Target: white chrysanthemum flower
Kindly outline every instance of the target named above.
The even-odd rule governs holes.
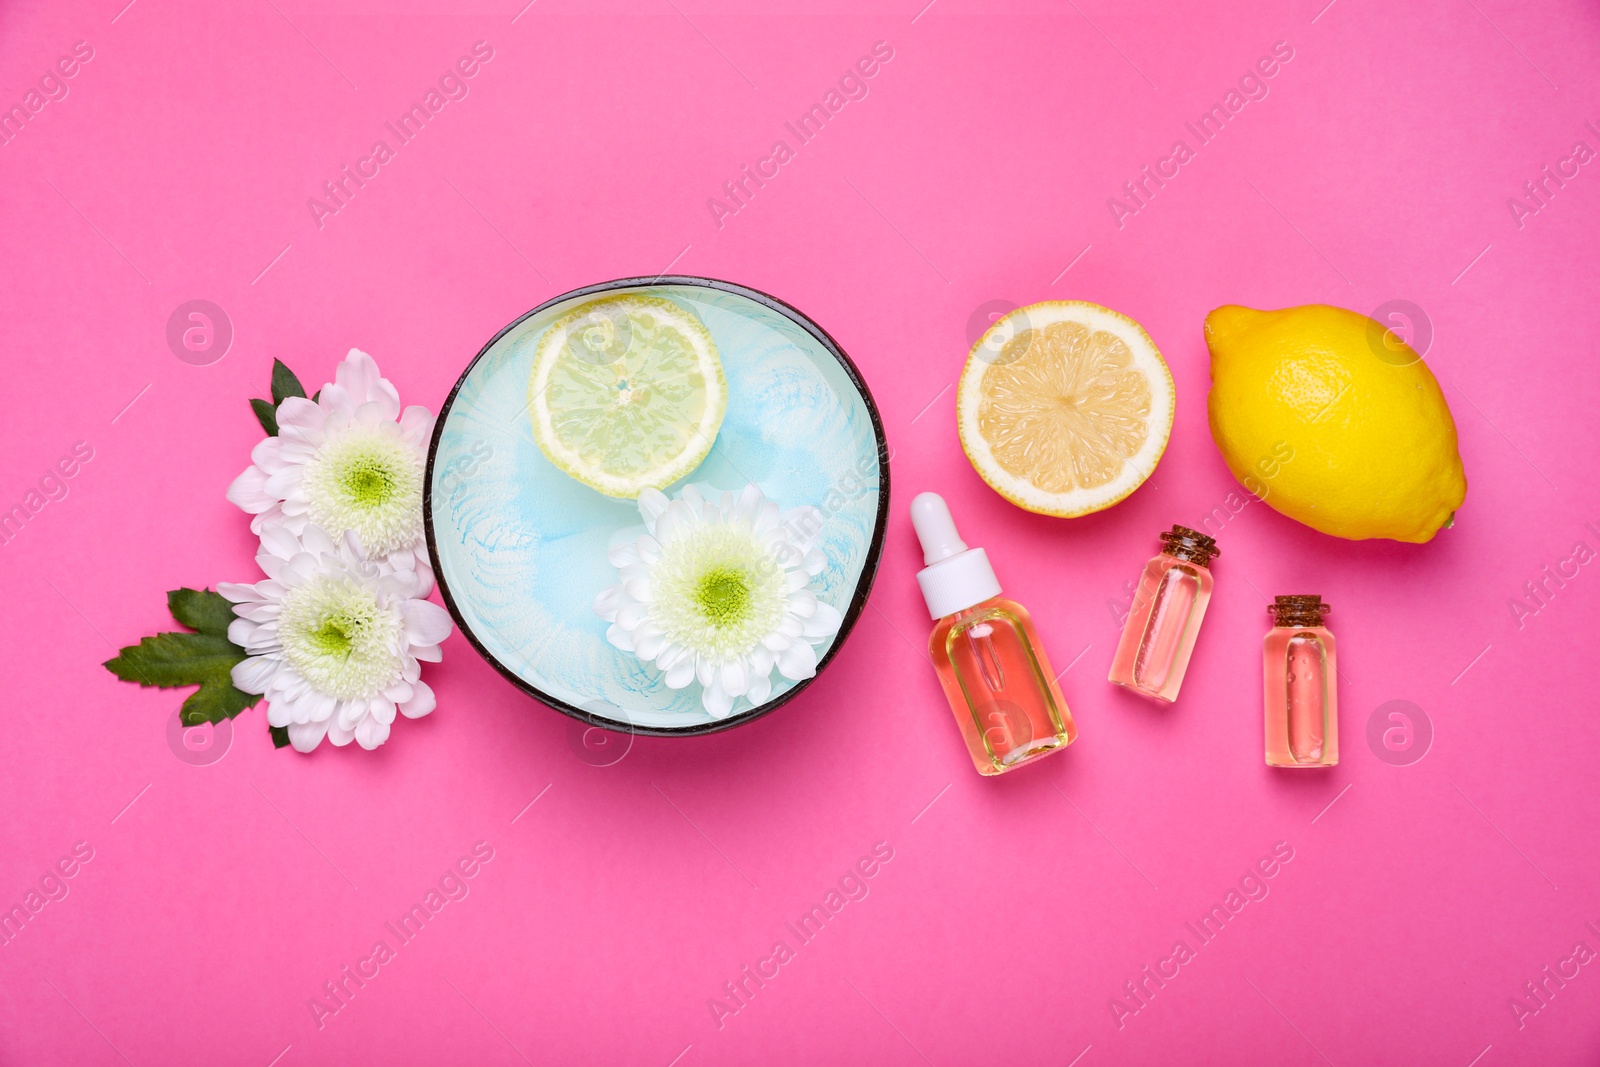
[[[313,523],[337,539],[354,532],[364,553],[373,559],[406,553],[416,560],[415,568],[431,584],[432,576],[423,539],[422,499],[427,447],[434,423],[433,415],[420,405],[401,409],[397,392],[369,355],[353,348],[337,368],[335,381],[324,386],[315,402],[305,398],[287,397],[276,409],[279,434],[262,440],[252,452],[252,465],[230,485],[226,498],[254,516],[251,529],[259,535],[265,526],[280,523],[296,536]]]
[[[420,680],[420,661],[438,662],[441,643],[453,629],[446,610],[422,598],[431,581],[414,569],[364,558],[351,533],[338,543],[317,525],[307,525],[298,537],[281,523],[263,526],[258,561],[267,578],[254,584],[218,583],[221,594],[234,603],[235,620],[229,625],[228,638],[249,654],[231,669],[233,684],[247,693],[266,695],[268,724],[287,728],[293,747],[306,753],[327,737],[337,746],[354,741],[371,750],[386,740],[397,711],[413,718],[428,714],[436,706],[433,691]],[[409,563],[409,553],[392,558]]]
[[[598,594],[593,609],[610,624],[606,637],[615,646],[663,670],[667,686],[678,690],[699,679],[704,709],[715,718],[727,718],[740,696],[756,707],[770,697],[772,669],[795,681],[815,675],[818,646],[838,631],[843,619],[839,611],[820,600],[809,586],[826,562],[814,545],[823,520],[816,508],[805,507],[783,512],[752,484],[738,494],[722,492],[719,500],[707,500],[695,486],[686,487],[676,501],[651,488],[637,499],[647,532],[635,540],[612,546],[609,560],[619,568],[621,581]]]

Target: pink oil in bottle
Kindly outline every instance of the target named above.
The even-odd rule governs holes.
[[[1164,544],[1161,553],[1149,561],[1141,576],[1108,676],[1109,681],[1162,702],[1176,701],[1213,588],[1210,561],[1221,554],[1213,538],[1177,524],[1159,536]]]
[[[1029,613],[1020,605],[1000,595],[1002,590],[983,548],[970,548],[960,537],[945,501],[935,493],[921,493],[912,501],[911,514],[926,564],[917,577],[934,624],[928,651],[976,771],[986,777],[1005,773],[1064,749],[1078,734]]]
[[[1265,760],[1268,765],[1283,767],[1328,767],[1338,763],[1336,680],[1336,646],[1333,634],[1324,626],[1324,617],[1332,609],[1317,596],[1278,596],[1268,610],[1273,617],[1273,626],[1264,639]]]

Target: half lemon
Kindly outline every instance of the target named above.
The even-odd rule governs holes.
[[[710,452],[727,409],[727,386],[717,348],[709,332],[693,313],[667,299],[627,293],[589,301],[554,322],[538,342],[530,378],[530,407],[534,439],[550,462],[572,477],[608,496],[631,499],[647,488],[662,489],[693,471]]]
[[[959,434],[964,451],[981,477],[1006,499],[1032,512],[1072,518],[1102,510],[1125,498],[1151,475],[1169,440],[1175,409],[1175,390],[1170,372],[1151,338],[1137,322],[1105,307],[1084,301],[1048,301],[1013,310],[996,321],[975,344],[959,381],[956,404]]]

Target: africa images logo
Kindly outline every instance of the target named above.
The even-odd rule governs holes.
[[[784,138],[779,138],[770,147],[766,156],[758,158],[753,166],[743,165],[739,176],[722,184],[723,197],[708,197],[706,205],[718,229],[724,228],[726,218],[739,213],[761,188],[780,174],[782,167],[796,158],[797,150],[809,143],[852,101],[865,100],[870,90],[868,81],[896,56],[893,47],[882,39],[873,45],[870,55],[863,55],[837,79],[836,86],[829,86],[818,103],[813,104],[794,121],[786,121],[783,126],[794,139],[794,147]]]
[[[367,156],[358,159],[353,166],[345,163],[336,177],[323,183],[322,192],[325,199],[313,196],[307,199],[307,209],[318,230],[324,229],[327,217],[339,214],[366,184],[380,174],[382,167],[395,159],[399,149],[421,134],[425,127],[451,102],[465,99],[470,91],[469,83],[495,55],[493,47],[481,39],[473,44],[470,55],[462,55],[423,94],[420,102],[415,102],[393,122],[386,122],[384,126],[396,141],[393,147],[384,138],[374,142]]]
[[[1201,113],[1195,121],[1183,123],[1194,140],[1192,147],[1187,137],[1181,137],[1174,142],[1168,154],[1141,168],[1140,175],[1123,183],[1124,200],[1115,196],[1107,198],[1107,206],[1118,230],[1122,230],[1128,218],[1141,212],[1160,189],[1180,174],[1182,167],[1196,158],[1199,151],[1214,140],[1250,103],[1265,100],[1270,92],[1269,80],[1276,76],[1295,56],[1294,48],[1285,41],[1274,42],[1270,55],[1262,55],[1223,95],[1220,101]]]

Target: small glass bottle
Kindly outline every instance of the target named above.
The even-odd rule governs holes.
[[[1268,765],[1283,767],[1328,767],[1338,763],[1335,638],[1322,622],[1331,608],[1316,595],[1278,596],[1268,610],[1275,620],[1264,641],[1265,760]]]
[[[927,565],[917,576],[930,613],[937,623],[930,638],[930,654],[978,773],[988,776],[1001,774],[1066,747],[1078,736],[1029,614],[1022,606],[1000,596],[1001,588],[982,548],[969,548],[960,538],[945,501],[935,493],[921,493],[912,501],[911,512]]]
[[[1164,548],[1146,565],[1137,588],[1107,680],[1162,702],[1176,701],[1214,585],[1209,562],[1220,554],[1214,539],[1184,526],[1177,525],[1159,535]]]

